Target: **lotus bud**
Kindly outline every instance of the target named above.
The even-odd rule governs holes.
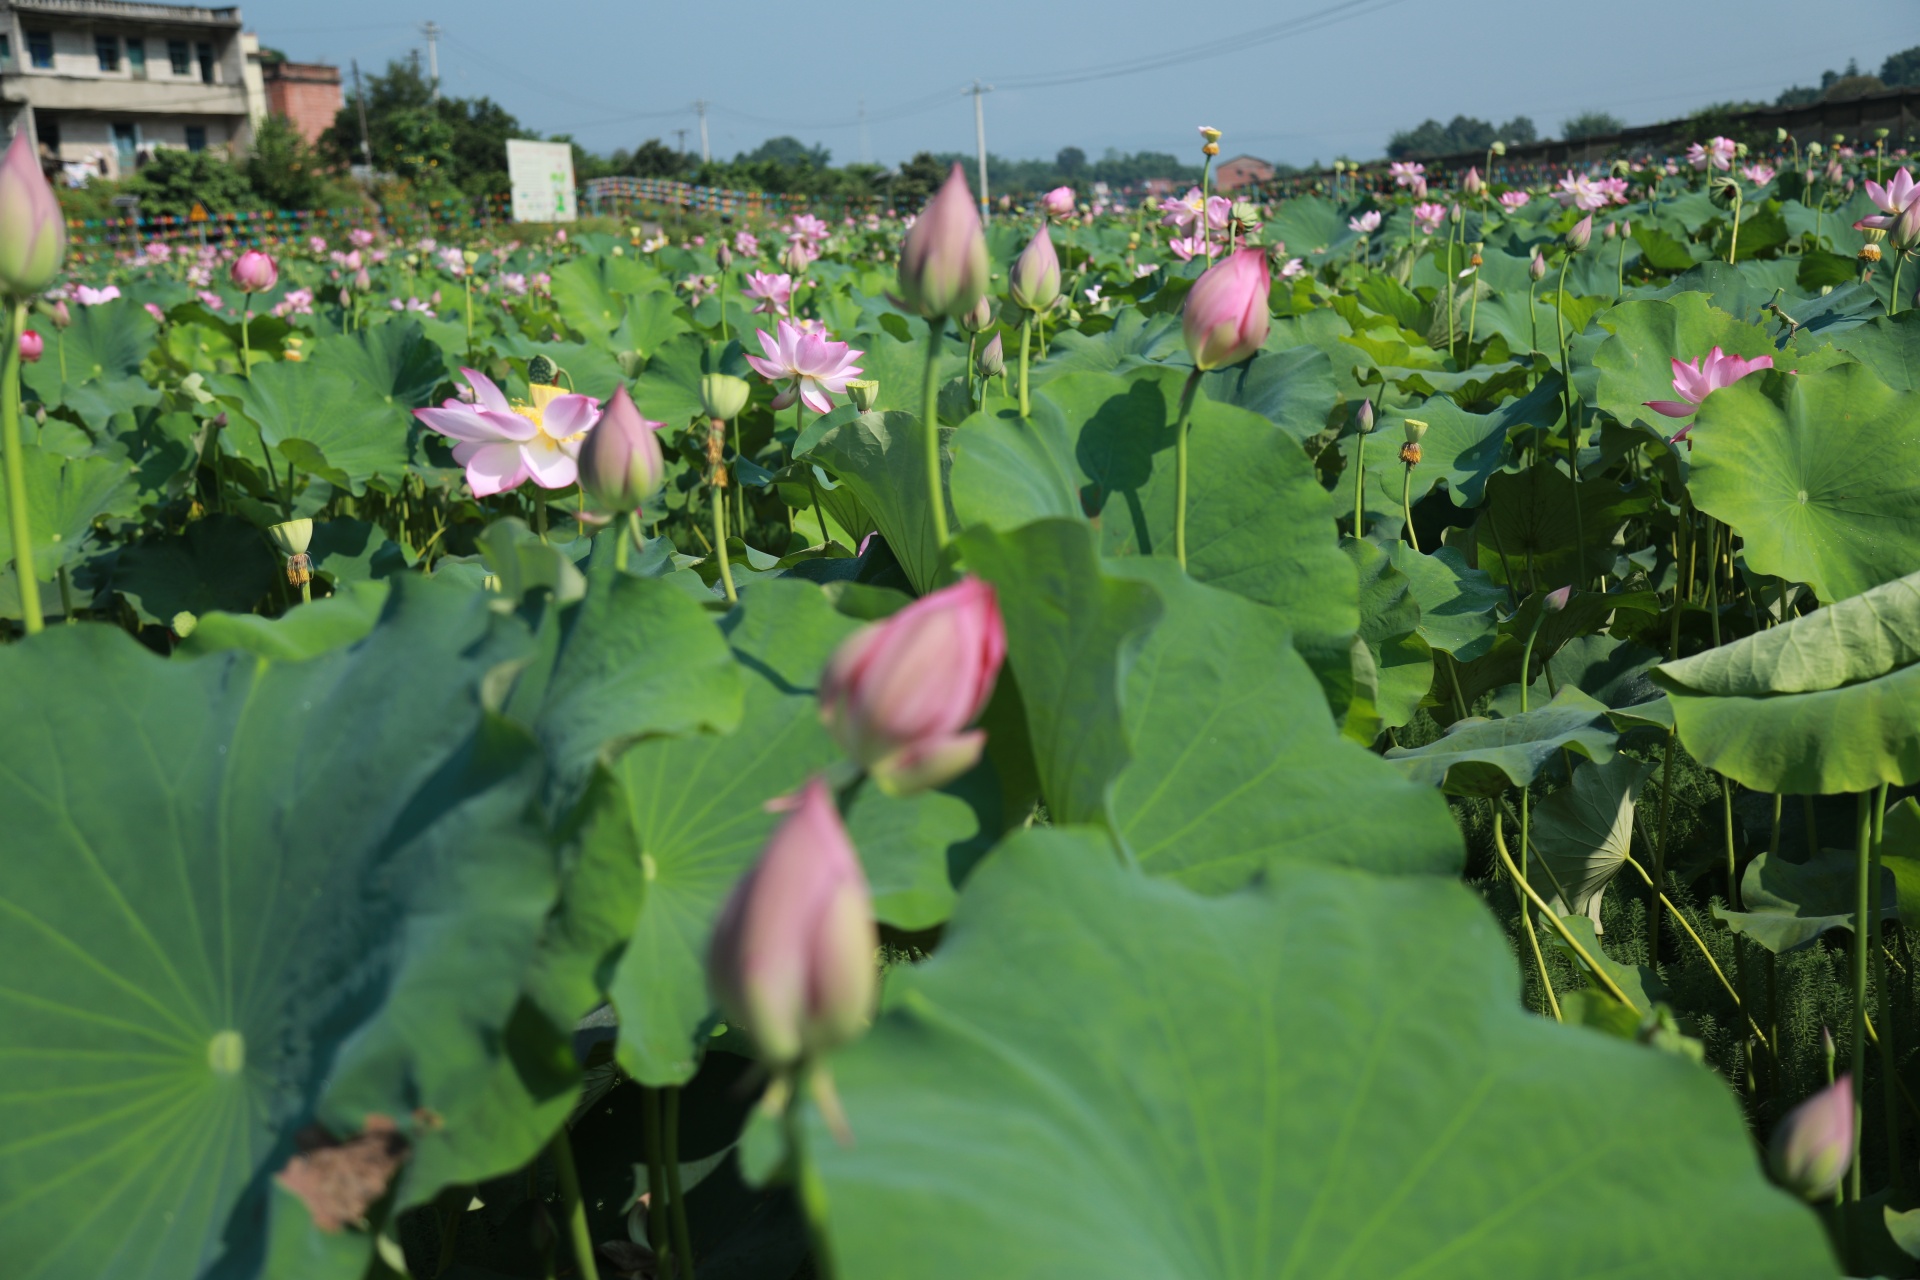
[[[257,250],[249,250],[237,259],[230,271],[230,278],[235,287],[246,293],[258,293],[271,289],[277,281],[277,266],[269,255]]]
[[[1072,187],[1063,185],[1049,191],[1042,196],[1040,203],[1042,209],[1047,216],[1055,218],[1071,217],[1075,209],[1075,193]]]
[[[710,992],[729,1020],[744,1026],[767,1064],[783,1068],[857,1038],[871,1020],[878,982],[878,939],[866,877],[824,779],[809,780],[768,839],[756,864],[735,886],[716,923],[707,955]]]
[[[1540,250],[1536,248],[1529,262],[1528,271],[1531,280],[1538,282],[1545,276],[1547,267],[1543,254]]]
[[[984,378],[993,378],[1001,375],[1005,369],[1002,338],[997,331],[977,356],[975,366],[977,375]]]
[[[994,588],[979,578],[967,577],[850,636],[835,652],[820,680],[820,718],[842,747],[890,795],[906,795],[942,785],[976,764],[986,741],[985,731],[965,729],[986,708],[1007,648]]]
[[[1591,241],[1593,229],[1593,216],[1589,214],[1574,225],[1566,234],[1566,245],[1571,252],[1577,253],[1586,249]]]
[[[1563,611],[1568,607],[1573,589],[1570,584],[1547,594],[1543,602],[1543,609],[1550,613],[1558,613]]]
[[[1270,330],[1269,295],[1271,280],[1266,250],[1255,247],[1239,249],[1207,270],[1193,286],[1186,299],[1183,315],[1183,331],[1187,347],[1197,369],[1206,370],[1234,364],[1249,357],[1263,346]]]
[[[876,402],[880,384],[877,380],[865,380],[851,379],[846,382],[845,386],[849,401],[859,413],[871,412]]]
[[[995,315],[994,301],[990,295],[983,294],[978,304],[970,311],[959,318],[958,322],[962,330],[970,334],[978,334],[993,326]]]
[[[1920,247],[1920,198],[1910,202],[1888,231],[1888,240],[1898,252],[1907,252]]]
[[[1461,184],[1462,191],[1471,196],[1477,196],[1483,194],[1486,189],[1486,184],[1478,172],[1477,167],[1470,167]]]
[[[579,478],[582,490],[599,510],[614,512],[632,511],[658,491],[664,480],[665,463],[655,432],[666,424],[643,419],[624,384],[618,385],[596,425],[592,428],[579,454]]]
[[[1043,225],[1035,234],[1014,264],[1009,276],[1009,290],[1012,301],[1024,310],[1037,313],[1047,311],[1060,296],[1061,280],[1060,264],[1047,227]]]
[[[723,241],[717,247],[715,256],[718,267],[722,272],[729,269],[733,260],[733,253],[728,244]]]
[[[1361,400],[1355,415],[1355,423],[1357,432],[1364,436],[1372,433],[1376,424],[1376,416],[1373,404],[1370,400]]]
[[[21,332],[18,341],[21,359],[29,364],[39,361],[43,353],[44,345],[42,337],[35,330],[27,329]]]
[[[986,242],[976,205],[959,165],[955,163],[943,185],[927,205],[906,236],[901,255],[898,279],[901,297],[908,311],[931,318],[958,316],[972,310],[987,289],[990,271]]]
[[[1852,1076],[1845,1075],[1795,1108],[1777,1125],[1770,1146],[1770,1164],[1775,1177],[1785,1186],[1813,1203],[1831,1199],[1852,1163],[1854,1151]]]
[[[50,286],[64,264],[67,246],[65,222],[56,197],[44,175],[25,128],[17,128],[0,167],[0,293],[19,298],[38,293]]]
[[[62,331],[72,324],[72,316],[65,300],[57,300],[46,307],[46,313],[54,326]],[[148,308],[155,309],[154,304],[148,303]],[[164,312],[158,318],[164,320]]]
[[[1617,227],[1614,222],[1610,221],[1602,227],[1602,235],[1603,239],[1610,241],[1616,237],[1617,233]]]
[[[709,418],[721,421],[733,421],[744,409],[750,397],[751,387],[744,379],[729,374],[718,373],[704,375],[699,383],[703,410]]]

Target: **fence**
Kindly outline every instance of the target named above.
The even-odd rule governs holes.
[[[847,200],[818,198],[800,194],[782,194],[703,187],[677,180],[617,176],[592,179],[583,185],[582,206],[595,215],[618,216],[632,211],[641,204],[664,205],[717,216],[727,220],[743,220],[759,216],[779,217],[802,210],[839,217],[852,212],[877,211],[883,203],[876,198]]]
[[[335,242],[350,228],[371,227],[405,239],[421,235],[449,236],[512,222],[510,197],[503,195],[470,201],[451,200],[385,207],[352,206],[325,210],[210,212],[204,221],[165,215],[68,221],[70,243],[83,252],[90,248],[116,248],[154,241],[174,243],[204,240],[257,246],[304,239],[317,234]]]

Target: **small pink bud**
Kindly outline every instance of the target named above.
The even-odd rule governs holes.
[[[46,180],[25,128],[17,128],[0,167],[0,292],[17,298],[39,293],[52,283],[64,265],[67,246],[65,223],[56,196]]]
[[[956,317],[971,310],[986,291],[989,279],[988,251],[978,209],[958,163],[923,210],[904,239],[898,277],[901,297],[907,309],[925,317]]]
[[[817,776],[807,784],[769,838],[757,863],[735,886],[716,923],[708,952],[709,989],[729,1020],[745,1026],[767,1063],[783,1067],[856,1038],[871,1019],[877,984],[877,936],[866,877],[825,782]]]
[[[48,309],[48,314],[54,326],[63,330],[70,326],[72,322],[72,316],[66,302],[63,298],[54,302]]]
[[[44,348],[43,338],[36,331],[28,329],[21,332],[19,339],[19,348],[21,357],[25,362],[32,363],[41,360]]]
[[[1566,242],[1569,249],[1574,252],[1581,252],[1590,245],[1593,229],[1593,216],[1589,214],[1573,226],[1566,234]]]
[[[976,374],[984,378],[991,378],[999,376],[1004,372],[1004,353],[1001,335],[997,331],[976,357]]]
[[[987,706],[1005,653],[1006,637],[992,586],[969,576],[848,637],[831,658],[820,684],[821,719],[843,748],[888,794],[905,795],[941,785],[974,766],[984,748],[985,732],[965,729]]]
[[[1776,1178],[1785,1186],[1813,1202],[1830,1200],[1852,1163],[1854,1112],[1851,1075],[1841,1075],[1836,1081],[1795,1108],[1776,1126],[1770,1146],[1770,1163]]]
[[[970,311],[958,318],[958,322],[961,328],[968,333],[973,334],[984,332],[993,326],[995,317],[994,301],[990,295],[983,294],[978,304]]]
[[[630,512],[658,491],[665,478],[665,463],[656,432],[666,424],[643,419],[623,383],[617,386],[597,424],[593,427],[579,454],[579,479],[583,489],[597,509],[608,512]]]
[[[235,287],[246,293],[258,293],[271,289],[277,281],[277,266],[269,255],[257,250],[249,250],[241,255],[235,262],[230,272],[230,278]]]
[[[1479,174],[1476,167],[1470,167],[1463,179],[1461,185],[1463,191],[1467,194],[1476,196],[1482,194],[1486,189],[1486,184]]]
[[[1025,310],[1038,313],[1047,310],[1060,297],[1061,277],[1060,264],[1047,227],[1043,225],[1035,234],[1014,264],[1009,277],[1010,295],[1015,304]]]
[[[1040,200],[1042,209],[1048,217],[1063,218],[1071,217],[1075,211],[1076,195],[1073,187],[1064,185],[1048,191]]]
[[[166,313],[156,304],[150,302],[143,304],[145,309],[152,317],[156,322],[164,324],[166,320]]]
[[[1542,253],[1537,248],[1529,261],[1528,272],[1531,280],[1538,282],[1546,275],[1546,263]]]
[[[1573,588],[1570,584],[1547,594],[1545,598],[1543,607],[1545,612],[1557,613],[1565,610],[1569,604]]]
[[[1265,343],[1270,329],[1269,296],[1271,281],[1267,256],[1263,248],[1241,248],[1206,271],[1192,287],[1184,305],[1183,326],[1186,345],[1197,368],[1208,370],[1236,363],[1251,356]]]

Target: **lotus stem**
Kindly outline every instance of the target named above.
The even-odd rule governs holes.
[[[1410,488],[1413,466],[1409,464],[1404,467],[1403,476],[1403,513],[1407,538],[1414,551],[1419,553],[1420,549],[1411,514],[1410,499]]]
[[[615,548],[615,566],[616,572],[623,574],[627,571],[629,559],[629,545],[636,532],[633,512],[624,512],[615,522],[616,543]]]
[[[695,1272],[681,1176],[678,1142],[680,1088],[668,1087],[664,1092],[663,1156],[670,1203],[670,1224],[673,1246],[682,1280],[694,1280]]]
[[[1365,524],[1364,519],[1364,450],[1368,433],[1362,432],[1358,438],[1355,460],[1354,537],[1359,540],[1364,537]]]
[[[670,1275],[671,1235],[667,1216],[663,1211],[669,1199],[663,1153],[660,1089],[642,1086],[643,1135],[648,1175],[648,1206],[647,1225],[648,1243],[654,1248],[662,1274]]]
[[[1029,362],[1031,333],[1033,321],[1032,313],[1028,312],[1023,315],[1021,330],[1019,397],[1020,414],[1023,420],[1030,419],[1029,376]]]
[[[567,1127],[564,1122],[549,1145],[549,1154],[555,1168],[562,1209],[577,1267],[586,1280],[599,1280],[594,1249],[589,1231],[576,1167],[573,1159]]]
[[[928,493],[936,550],[943,550],[950,539],[941,480],[939,427],[938,416],[938,367],[946,320],[943,316],[929,317],[929,338],[923,385],[923,438],[926,455]]]
[[[1496,845],[1503,864],[1512,877],[1522,928],[1535,961],[1537,973],[1544,995],[1544,1000],[1556,1023],[1563,1020],[1556,996],[1532,922],[1529,901],[1532,891],[1525,884],[1524,876],[1515,866],[1505,846],[1502,818],[1496,807],[1492,816]]]
[[[32,554],[32,531],[26,483],[24,453],[20,424],[20,337],[26,326],[27,307],[24,300],[13,301],[11,323],[6,336],[6,348],[0,374],[6,384],[0,391],[0,432],[7,474],[10,533],[13,545],[17,584],[25,630],[28,636],[42,631],[44,624]]]
[[[1189,376],[1182,390],[1175,432],[1176,492],[1175,552],[1183,572],[1187,565],[1186,540],[1186,522],[1189,462],[1188,443],[1192,402],[1197,390],[1201,372],[1197,367]]]
[[[1888,785],[1883,782],[1873,800],[1869,878],[1872,901],[1870,944],[1874,969],[1874,981],[1886,1030],[1877,1040],[1883,1084],[1883,1105],[1888,1155],[1896,1197],[1904,1200],[1908,1178],[1903,1157],[1899,1111],[1895,1104],[1897,1050],[1893,1042],[1896,1028],[1888,985],[1882,936],[1884,927],[1879,902],[1881,889],[1884,825]]]
[[[1850,1070],[1853,1082],[1853,1149],[1855,1153],[1848,1184],[1848,1198],[1856,1204],[1862,1200],[1863,1162],[1860,1157],[1864,1118],[1864,1077],[1867,1015],[1866,1000],[1868,957],[1872,934],[1870,927],[1872,856],[1872,792],[1861,792],[1857,799],[1856,844],[1857,858],[1856,903],[1852,960],[1853,1029]]]
[[[783,1126],[786,1142],[788,1164],[794,1191],[808,1225],[814,1273],[821,1280],[834,1280],[835,1274],[830,1240],[827,1229],[827,1192],[817,1170],[807,1156],[805,1142],[800,1123],[801,1108],[797,1088],[784,1109]]]

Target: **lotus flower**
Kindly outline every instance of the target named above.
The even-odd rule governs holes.
[[[1511,190],[1502,194],[1499,198],[1499,202],[1507,211],[1514,211],[1526,206],[1531,198],[1528,192],[1519,190]]]
[[[1586,212],[1599,209],[1609,202],[1608,193],[1599,187],[1586,175],[1575,175],[1570,170],[1558,184],[1553,196],[1565,207],[1575,207]]]
[[[44,348],[44,340],[36,331],[28,329],[21,332],[18,340],[20,355],[23,361],[30,363],[37,362],[42,356]]]
[[[271,289],[277,281],[277,266],[269,255],[257,250],[249,250],[241,255],[234,263],[230,271],[230,278],[235,287],[246,293],[262,292]]]
[[[735,252],[744,257],[751,258],[757,258],[759,251],[759,243],[757,237],[750,232],[743,229],[735,234],[733,245]]]
[[[1234,364],[1250,356],[1264,344],[1270,330],[1269,293],[1271,286],[1268,256],[1264,248],[1241,248],[1209,269],[1190,289],[1183,310],[1183,332],[1188,350],[1197,368],[1207,370]]]
[[[866,877],[825,782],[817,777],[808,782],[769,837],[755,866],[736,884],[715,925],[708,953],[708,977],[712,994],[729,1020],[745,1027],[766,1062],[782,1068],[856,1038],[870,1021],[876,993],[878,939]]]
[[[1205,214],[1205,202],[1199,187],[1191,187],[1183,197],[1176,198],[1168,197],[1160,200],[1161,225],[1183,231],[1195,225]]]
[[[110,285],[97,289],[84,285],[75,287],[74,297],[81,305],[88,306],[100,305],[119,298],[121,293],[117,286]]]
[[[624,383],[620,383],[579,452],[579,477],[582,487],[599,511],[624,512],[637,508],[660,488],[665,476],[664,457],[655,433],[666,424],[645,419],[634,404]]]
[[[1851,1075],[1841,1075],[1835,1082],[1805,1101],[1780,1121],[1770,1144],[1770,1164],[1779,1182],[1812,1202],[1830,1201],[1854,1159],[1854,1108]]]
[[[1413,206],[1412,213],[1414,224],[1418,231],[1428,234],[1435,234],[1447,217],[1447,207],[1436,203],[1424,202]]]
[[[1687,417],[1713,391],[1733,384],[1755,371],[1774,368],[1772,356],[1762,356],[1750,359],[1727,355],[1716,345],[1704,359],[1684,362],[1676,358],[1671,360],[1674,388],[1682,401],[1648,401],[1644,405],[1668,417]],[[1694,424],[1690,424],[1671,438],[1675,442],[1686,441]]]
[[[51,284],[65,262],[67,244],[65,220],[53,190],[47,182],[26,129],[18,127],[0,165],[0,292],[20,298],[41,292]]]
[[[1370,234],[1379,228],[1384,218],[1380,210],[1368,210],[1349,219],[1349,229],[1361,235]]]
[[[976,203],[958,163],[954,165],[938,193],[930,200],[905,238],[900,258],[898,279],[901,298],[910,312],[931,318],[957,317],[971,310],[988,288],[990,268],[985,237]]]
[[[778,338],[762,329],[757,334],[766,358],[749,355],[745,358],[753,369],[771,382],[789,381],[771,403],[776,411],[792,405],[797,398],[817,413],[831,412],[832,404],[828,394],[844,394],[847,382],[863,371],[852,362],[865,353],[849,349],[848,343],[829,341],[824,334],[808,333],[784,319],[778,322]]]
[[[1007,648],[994,588],[978,578],[967,577],[850,636],[836,651],[820,681],[820,717],[842,747],[888,794],[909,795],[949,781],[977,763],[986,740],[984,730],[967,730],[989,701]]]
[[[1416,162],[1392,162],[1389,167],[1390,173],[1396,185],[1404,187],[1412,187],[1417,180],[1424,186],[1424,166]]]
[[[532,404],[513,404],[483,372],[461,369],[472,390],[473,404],[450,398],[439,408],[414,409],[415,416],[427,426],[454,441],[453,455],[464,468],[473,493],[482,497],[511,490],[530,478],[541,488],[556,489],[572,485],[578,477],[577,457],[583,441],[599,415],[599,403],[587,395],[560,393],[557,388],[541,385],[531,387]]]
[[[1072,187],[1063,185],[1047,192],[1041,197],[1040,204],[1043,211],[1048,217],[1056,219],[1069,218],[1074,214],[1076,206],[1076,193]]]
[[[1697,143],[1690,145],[1687,154],[1687,160],[1695,169],[1704,169],[1710,166],[1724,171],[1729,170],[1736,152],[1736,145],[1731,139],[1718,136],[1712,138],[1704,145]]]
[[[1192,236],[1170,240],[1168,246],[1170,251],[1182,261],[1189,261],[1196,257],[1210,257],[1210,243],[1204,235],[1196,233]]]
[[[801,213],[794,215],[791,220],[792,234],[799,238],[815,244],[826,241],[830,233],[830,228],[823,220],[811,214]]]
[[[792,276],[757,271],[749,274],[746,285],[742,290],[743,296],[757,300],[760,304],[753,309],[755,314],[787,315],[795,285]]]
[[[1908,169],[1903,166],[1885,187],[1872,180],[1865,181],[1864,189],[1869,198],[1882,213],[1860,219],[1855,225],[1855,229],[1876,228],[1890,231],[1901,216],[1911,207],[1920,203],[1920,184],[1916,184]]]
[[[1759,163],[1742,167],[1741,174],[1757,186],[1763,186],[1772,181],[1776,174],[1776,169],[1763,163]]]

